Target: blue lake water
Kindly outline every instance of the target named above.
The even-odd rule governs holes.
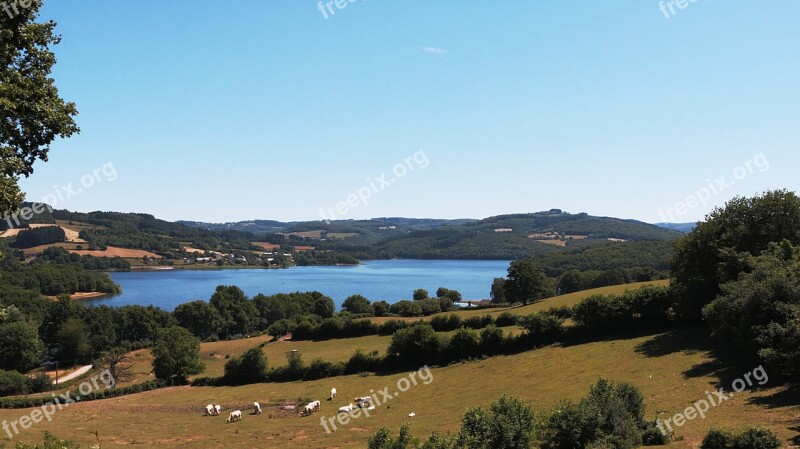
[[[218,285],[238,285],[250,297],[262,292],[266,295],[299,291],[318,291],[333,298],[338,308],[345,298],[353,294],[361,294],[373,301],[385,300],[391,303],[404,299],[410,299],[415,288],[424,288],[434,295],[437,288],[443,287],[460,291],[464,299],[488,299],[491,284],[494,278],[506,276],[509,261],[472,261],[390,260],[385,261],[370,261],[358,266],[344,267],[294,267],[287,269],[197,270],[178,270],[147,272],[123,272],[111,273],[111,278],[123,288],[123,294],[87,301],[87,305],[153,305],[171,311],[179,304],[198,299],[208,300]]]

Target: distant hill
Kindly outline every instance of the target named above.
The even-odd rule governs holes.
[[[692,231],[696,227],[697,223],[693,222],[691,223],[655,223],[655,227],[656,226],[667,229],[674,230],[684,233],[688,233]]]
[[[256,220],[235,222],[219,223],[212,223],[193,221],[186,221],[182,220],[177,222],[179,224],[214,231],[232,231],[258,233],[265,233],[278,232],[290,226],[291,223],[269,220]]]
[[[398,217],[384,217],[367,220],[353,220],[290,222],[271,220],[257,220],[223,223],[208,223],[193,221],[167,222],[148,214],[105,212],[78,213],[62,210],[35,217],[40,221],[71,226],[78,231],[90,250],[112,247],[149,251],[165,259],[183,262],[217,257],[221,254],[230,256],[225,262],[267,263],[260,257],[266,247],[281,254],[294,252],[296,261],[310,264],[375,259],[406,258],[431,259],[495,259],[510,260],[570,251],[601,244],[649,241],[668,241],[681,237],[681,231],[633,220],[592,216],[585,213],[572,214],[555,209],[543,212],[503,215],[480,219],[422,219]],[[663,256],[661,246],[657,247],[655,258]]]

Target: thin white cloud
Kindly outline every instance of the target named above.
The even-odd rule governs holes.
[[[445,54],[448,52],[445,50],[440,48],[432,47],[422,47],[421,50],[428,53],[435,54]]]

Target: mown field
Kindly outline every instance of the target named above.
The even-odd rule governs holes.
[[[98,431],[105,448],[125,445],[166,448],[252,448],[275,447],[326,448],[365,447],[367,436],[385,425],[396,429],[403,421],[411,421],[416,434],[421,437],[437,430],[456,430],[465,408],[489,403],[503,393],[519,395],[538,409],[551,408],[559,399],[578,399],[601,376],[638,385],[646,396],[648,417],[668,416],[705,396],[705,392],[723,386],[729,389],[730,381],[756,367],[721,370],[721,364],[710,348],[700,342],[707,341],[705,329],[685,329],[652,336],[640,336],[562,347],[550,347],[515,355],[498,357],[432,369],[433,380],[429,385],[419,384],[379,408],[368,418],[361,418],[328,435],[320,424],[319,416],[330,416],[351,398],[388,387],[393,394],[397,382],[406,373],[384,376],[349,376],[310,382],[253,385],[241,387],[179,387],[108,400],[77,404],[56,414],[52,422],[43,422],[21,435],[20,439],[31,442],[47,430],[87,445],[94,442],[93,432]],[[746,391],[709,412],[706,419],[691,421],[677,432],[685,440],[672,443],[673,448],[696,448],[705,431],[718,426],[735,428],[747,425],[761,425],[772,429],[785,439],[797,438],[800,415],[800,399],[796,393],[767,384],[768,388],[758,391]],[[262,416],[245,415],[241,423],[225,424],[225,417],[203,417],[202,408],[206,403],[220,403],[227,411],[258,401],[263,404],[294,402],[299,398],[323,400],[322,413],[306,419],[267,408]],[[31,410],[0,410],[0,420],[14,420]],[[323,401],[334,385],[341,395],[334,403]],[[413,419],[407,416],[411,411],[417,414]]]

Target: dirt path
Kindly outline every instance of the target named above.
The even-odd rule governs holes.
[[[54,385],[67,382],[76,378],[77,378],[91,370],[94,367],[91,365],[86,365],[71,373],[58,379],[58,381],[53,381]]]

